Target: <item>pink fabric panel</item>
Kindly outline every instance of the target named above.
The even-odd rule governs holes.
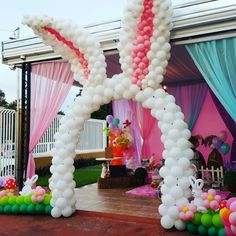
[[[162,157],[162,153],[164,149],[164,146],[162,142],[161,141],[161,130],[159,128],[157,123],[158,121],[156,120],[151,132],[148,140],[151,152],[155,154],[155,159],[158,164],[159,164],[161,159],[163,159]]]
[[[193,130],[192,135],[196,135],[198,134],[202,136],[204,138],[209,135],[217,135],[220,131],[224,130],[227,131],[228,137],[226,141],[226,143],[231,144],[233,139],[232,136],[225,125],[220,115],[217,110],[211,97],[209,91],[207,93],[206,99],[203,105],[201,112]],[[206,161],[208,160],[208,157],[211,151],[210,147],[200,146],[198,149],[203,155]],[[223,160],[229,160],[230,158],[230,152],[226,155],[222,155]]]
[[[31,178],[35,173],[35,164],[32,153],[33,150],[38,143],[40,139],[48,128],[62,105],[71,87],[74,80],[73,75],[71,71],[70,66],[67,62],[60,61],[48,62],[36,64],[32,64],[31,87],[31,106],[30,129],[30,133],[29,156],[27,168],[27,178]]]

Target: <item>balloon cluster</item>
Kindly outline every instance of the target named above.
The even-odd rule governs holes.
[[[191,205],[183,206],[179,208],[179,216],[180,220],[181,220],[187,224],[182,228],[183,231],[186,227],[189,232],[194,234],[214,236],[215,235],[225,236],[226,235],[223,222],[222,221],[221,217],[218,210],[219,209],[219,205],[218,203],[218,208],[213,210],[214,209],[209,208],[203,212],[197,211],[197,207]],[[212,195],[214,194],[208,194],[208,198],[212,201]],[[205,200],[205,196],[203,196],[204,201]]]
[[[225,155],[226,154],[229,152],[230,148],[229,144],[225,143],[225,142],[227,138],[227,132],[225,131],[221,131],[216,137],[212,138],[212,143],[211,148],[219,150]]]
[[[216,235],[222,236],[231,235],[236,235],[236,198],[231,198],[227,200],[220,200],[220,196],[216,195],[216,190],[211,189],[207,192],[202,194],[203,201],[205,206],[206,206],[207,210],[203,212],[196,211],[197,207],[190,204],[183,206],[183,205],[178,207],[179,213],[179,219],[186,223],[186,227],[189,232],[194,234],[207,235],[213,236]],[[186,228],[184,227],[181,229],[183,230]]]
[[[124,125],[123,129],[122,127],[121,129],[119,125],[120,124],[120,120],[117,118],[112,117],[114,116],[109,115],[106,118],[107,123],[108,121],[108,128],[105,129],[106,133],[109,138],[109,146],[113,151],[113,156],[118,157],[124,157],[125,153],[125,152],[129,151],[128,149],[132,148],[133,142],[133,138],[130,133],[129,126],[131,123],[130,121],[126,120],[127,121],[123,123]]]
[[[220,213],[223,222],[225,226],[225,230],[227,235],[236,235],[236,197],[228,199],[226,202],[225,201],[221,208]]]

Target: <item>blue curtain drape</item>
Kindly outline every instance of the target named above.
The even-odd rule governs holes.
[[[198,118],[207,94],[208,87],[206,83],[197,83],[199,84],[185,85],[183,86],[179,85],[175,87],[168,87],[168,92],[173,95],[176,99],[176,103],[181,107],[185,117],[185,120],[188,124],[189,129],[192,131],[195,125]]]
[[[236,122],[236,38],[230,38],[228,39],[217,40],[186,45],[186,48],[191,56],[194,62],[203,76],[209,86],[224,107],[233,119]]]

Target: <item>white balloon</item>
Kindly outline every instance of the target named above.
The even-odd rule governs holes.
[[[169,194],[169,187],[164,184],[160,187],[162,188],[160,189],[162,194]]]
[[[178,166],[175,166],[171,168],[170,173],[175,177],[180,178],[183,174],[183,169],[182,168]]]
[[[168,170],[164,165],[162,168],[161,166],[159,173],[161,177],[165,178],[168,174]]]
[[[66,189],[63,193],[63,196],[68,199],[71,199],[74,195],[74,191],[71,189],[70,188]]]
[[[167,212],[170,217],[174,219],[178,219],[179,213],[179,212],[176,206],[172,206],[170,207],[169,207]]]
[[[67,185],[67,183],[65,181],[59,180],[56,185],[57,188],[62,191],[65,189],[66,189]]]
[[[165,165],[168,169],[176,165],[176,160],[173,158],[167,158],[165,161]]]
[[[190,149],[186,149],[183,153],[183,156],[189,159],[192,159],[194,155],[194,154],[193,150],[189,148]]]
[[[163,204],[166,206],[172,206],[174,203],[175,202],[173,197],[169,194],[164,194],[166,195],[162,195],[161,199]]]
[[[182,195],[184,194],[182,188],[178,186],[173,186],[172,188],[171,186],[170,192],[170,196],[171,194],[173,198],[175,199],[179,199],[184,196]]]
[[[71,206],[66,206],[65,209],[62,210],[62,213],[64,217],[68,217],[72,215],[73,214],[73,210]]]
[[[182,189],[186,189],[189,188],[190,184],[188,178],[189,177],[184,177],[184,176],[178,179],[178,184]]]
[[[61,209],[64,209],[67,204],[66,200],[64,200],[66,199],[61,197],[57,199],[56,202],[56,206]]]
[[[55,218],[59,218],[61,215],[61,210],[59,208],[55,207],[51,210],[51,215]]]
[[[171,229],[174,225],[174,221],[170,216],[166,215],[162,217],[161,220],[161,224],[163,228],[167,229]]]
[[[178,219],[178,220],[175,221],[174,225],[177,230],[181,231],[185,230],[186,226],[186,223]]]
[[[167,185],[165,186],[171,187],[177,184],[177,180],[174,176],[170,175],[166,176],[164,179],[164,183]],[[169,169],[168,172],[166,173],[169,173]]]
[[[178,206],[185,205],[189,204],[189,202],[187,198],[183,197],[181,198],[176,201],[176,205]]]
[[[161,216],[163,216],[167,214],[167,210],[168,210],[166,206],[163,204],[161,204],[158,208],[158,210]]]
[[[180,166],[185,170],[189,168],[190,168],[191,163],[190,162],[188,158],[182,157],[182,158],[178,160],[178,165]]]

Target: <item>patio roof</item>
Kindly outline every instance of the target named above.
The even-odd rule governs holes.
[[[209,1],[195,1],[195,4],[191,5],[178,5],[174,7],[173,19],[174,27],[171,33],[171,42],[174,44],[184,44],[221,38],[231,37],[236,35],[236,26],[235,22],[236,18],[236,2],[233,0],[213,0]],[[20,66],[23,62],[33,62],[45,60],[51,60],[60,58],[60,56],[53,51],[51,47],[44,44],[40,38],[36,37],[27,38],[11,41],[2,42],[2,63],[9,65],[16,65]],[[119,35],[122,25],[121,20],[118,19],[110,22],[101,23],[84,27],[90,32],[96,36],[100,42],[103,49],[106,54],[112,54],[116,52]]]

